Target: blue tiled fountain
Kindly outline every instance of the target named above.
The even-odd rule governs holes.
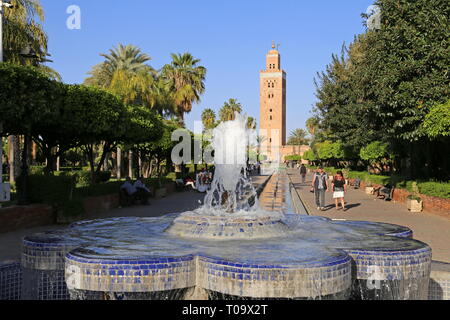
[[[242,166],[237,166],[238,173],[231,189],[222,178],[232,175],[216,161],[217,170],[212,188],[205,200],[204,206],[196,211],[151,218],[116,218],[75,223],[65,230],[32,235],[24,238],[22,262],[24,270],[24,296],[31,299],[259,299],[427,299],[431,260],[431,250],[429,246],[412,238],[412,231],[402,226],[370,222],[334,221],[326,218],[297,214],[291,206],[288,179],[283,169],[274,173],[257,201],[250,183],[240,174]],[[242,128],[245,120],[238,117],[233,123]],[[220,150],[220,142],[214,141],[215,150]],[[216,131],[215,139],[221,135]]]

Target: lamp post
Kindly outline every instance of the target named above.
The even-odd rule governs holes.
[[[3,12],[3,8],[12,8],[12,4],[8,1],[4,0],[0,0],[0,63],[4,62],[3,61]],[[0,187],[2,187],[3,183],[3,160],[2,162],[3,154],[3,142],[2,138],[3,130],[3,124],[1,121],[1,116],[0,119]],[[1,203],[0,206],[1,208]]]

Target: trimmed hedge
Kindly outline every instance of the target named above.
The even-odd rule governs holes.
[[[55,172],[55,175],[60,176],[69,176],[74,177],[76,184],[77,187],[82,187],[89,186],[92,184],[91,177],[91,172],[87,170],[80,170],[78,171],[65,171]],[[95,179],[97,183],[104,183],[108,182],[111,178],[112,173],[109,171],[102,172],[104,171],[97,173],[96,179]]]

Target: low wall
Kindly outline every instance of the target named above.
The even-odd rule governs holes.
[[[73,221],[79,221],[80,217],[73,218],[60,216],[57,218],[51,206],[42,204],[33,204],[35,205],[23,206],[13,206],[4,208],[0,208],[0,233],[4,233],[22,229],[48,225],[51,225],[57,223],[69,223]],[[120,195],[118,193],[101,196],[84,198],[83,203],[83,207],[85,212],[81,218],[87,218],[91,215],[111,210],[120,207]],[[168,194],[176,192],[176,187],[175,183],[169,183],[164,186],[166,189]]]
[[[426,212],[431,213],[450,218],[450,199],[446,199],[420,194],[419,195],[423,202],[423,210]],[[405,189],[401,189],[395,188],[393,195],[393,201],[404,204],[407,202],[407,197],[412,194]],[[363,192],[365,188],[365,181],[361,181],[360,188]],[[380,187],[381,185],[372,184],[373,187]],[[351,183],[355,179],[349,179]]]
[[[95,197],[90,197],[83,200],[83,206],[85,211],[85,215],[89,216],[91,214],[104,212],[119,207],[120,201],[120,194],[111,194],[107,195]]]
[[[111,210],[120,206],[120,196],[117,192],[117,194],[112,194],[101,196],[91,197],[84,199],[83,204],[85,211],[85,215],[89,216],[91,214],[95,213],[99,213]],[[176,192],[176,187],[175,183],[168,183],[164,186],[168,194]],[[154,188],[150,187],[151,194],[154,196],[155,192]]]
[[[427,212],[434,213],[445,216],[450,217],[450,199],[446,199],[420,194],[419,196],[423,202],[423,210]],[[405,203],[408,196],[412,194],[406,190],[402,189],[395,189],[394,191],[393,200],[401,203]]]
[[[4,233],[24,228],[29,228],[48,225],[55,223],[55,216],[52,207],[47,205],[39,204],[34,205],[26,206],[13,206],[0,209],[0,233]]]
[[[176,192],[176,184],[174,182],[168,183],[163,186],[166,188],[167,194],[173,193]]]

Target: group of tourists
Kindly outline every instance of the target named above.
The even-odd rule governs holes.
[[[324,211],[325,209],[325,195],[327,191],[333,192],[333,198],[335,201],[335,206],[336,210],[341,210],[346,211],[345,202],[345,195],[347,191],[347,184],[344,176],[342,171],[337,171],[331,182],[331,186],[330,188],[328,174],[324,171],[323,167],[320,167],[314,172],[311,186],[311,190],[315,195],[315,201],[317,206],[317,210]],[[302,183],[305,183],[306,179],[307,169],[303,163],[300,167],[300,174],[302,178]],[[338,207],[340,203],[341,207]]]

